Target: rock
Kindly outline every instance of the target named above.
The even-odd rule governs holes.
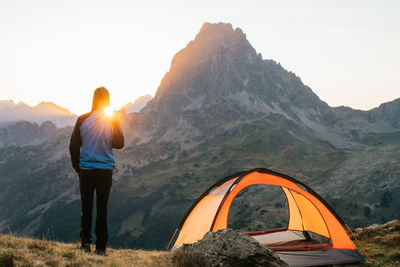
[[[247,235],[241,234],[237,231],[230,229],[226,229],[215,232],[216,233],[210,232],[204,235],[203,239],[193,244],[185,244],[177,251],[173,255],[173,261],[176,266],[288,266],[288,264],[281,260],[278,255]]]
[[[396,220],[392,220],[387,222],[383,224],[378,224],[376,223],[371,225],[367,227],[361,228],[356,228],[355,231],[357,232],[361,232],[366,229],[370,229],[372,230],[380,228],[384,228],[389,226],[398,222],[400,222],[400,220],[394,219]]]

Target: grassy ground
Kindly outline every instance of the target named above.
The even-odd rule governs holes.
[[[93,253],[89,254],[79,250],[79,244],[70,244],[50,241],[26,238],[17,238],[10,235],[0,235],[0,267],[13,266],[71,266],[161,266],[172,266],[171,259],[169,253],[160,251],[152,251],[121,249],[122,250],[107,249],[108,256],[100,256]]]
[[[19,238],[9,235],[0,235],[0,267],[11,266],[97,266],[158,266],[160,267],[173,266],[172,257],[168,252],[157,251],[131,250],[130,249],[120,250],[108,249],[108,256],[100,256],[83,252],[78,249],[79,244],[69,244],[51,241],[26,238]],[[364,228],[354,232],[364,248],[366,249],[374,264],[364,263],[351,266],[400,266],[400,220],[380,226]]]
[[[379,226],[362,228],[355,231],[355,235],[365,249],[374,264],[370,264],[367,262],[360,264],[360,266],[391,266],[396,267],[400,266],[400,221],[396,221]],[[356,241],[355,244],[359,247]],[[362,253],[362,250],[359,251]]]

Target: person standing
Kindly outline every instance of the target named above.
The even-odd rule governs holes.
[[[108,239],[107,214],[107,208],[110,191],[112,184],[112,177],[115,166],[115,162],[113,152],[113,148],[120,149],[124,147],[124,137],[118,119],[114,116],[105,114],[105,111],[110,102],[110,98],[108,90],[103,87],[99,87],[94,92],[91,112],[82,115],[78,118],[71,136],[69,149],[73,168],[78,173],[81,199],[81,229],[80,233],[81,245],[80,249],[88,252],[92,252],[90,246],[92,242],[91,235],[93,200],[94,192],[96,192],[96,200],[97,212],[95,229],[96,239],[96,248],[95,253],[101,255],[106,255],[106,246]]]

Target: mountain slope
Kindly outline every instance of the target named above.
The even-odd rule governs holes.
[[[143,109],[146,105],[152,98],[152,96],[150,95],[145,95],[138,97],[132,104],[131,102],[122,107],[121,110],[124,110],[126,114],[127,113],[138,112]]]
[[[42,142],[46,140],[50,135],[56,132],[56,126],[52,122],[48,121],[43,122],[40,126],[35,123],[33,123],[26,121],[18,121],[16,122],[4,123],[0,124],[0,147],[4,146],[19,145],[37,144]]]
[[[349,225],[358,226],[400,217],[400,204],[395,193],[385,199],[389,189],[394,191],[399,189],[400,158],[397,153],[399,130],[397,125],[400,104],[397,100],[370,111],[359,111],[348,108],[332,108],[322,101],[296,76],[272,60],[264,60],[249,43],[242,31],[224,23],[213,24],[205,23],[194,40],[174,56],[170,69],[162,80],[155,96],[140,112],[123,115],[122,123],[126,137],[126,147],[121,151],[115,151],[117,163],[109,205],[110,245],[117,247],[144,248],[164,248],[183,214],[197,197],[214,182],[232,173],[256,167],[270,168],[291,175],[308,184],[329,200]],[[49,238],[66,241],[74,240],[78,236],[80,204],[77,178],[71,167],[67,148],[72,128],[66,127],[55,132],[40,145],[0,147],[0,189],[1,210],[0,217],[0,230],[5,231],[9,226],[17,234],[27,234],[40,237],[49,232]],[[258,217],[257,202],[249,204],[246,215],[249,219]],[[267,202],[277,204],[272,195],[263,194]],[[268,222],[263,225],[249,225],[249,227],[268,227]]]

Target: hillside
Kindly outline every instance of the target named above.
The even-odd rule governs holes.
[[[89,254],[77,250],[78,244],[70,244],[44,240],[21,238],[17,238],[10,235],[0,235],[0,266],[106,266],[155,266],[159,267],[168,266],[173,266],[172,255],[167,252],[123,249],[108,249],[109,255],[106,257]],[[400,262],[400,222],[396,221],[380,225],[357,229],[356,234],[363,247],[365,247],[372,260],[376,265],[365,263],[350,266],[399,266]]]
[[[5,123],[0,124],[0,147],[7,146],[17,146],[32,145],[41,143],[48,140],[46,139],[57,131],[57,127],[51,121],[46,121],[39,125],[33,122],[25,121],[18,121]]]
[[[324,197],[350,226],[356,227],[389,221],[400,217],[400,195],[395,193],[400,189],[400,100],[395,100],[368,111],[359,111],[344,107],[332,108],[324,102],[294,74],[273,60],[263,58],[251,45],[242,30],[225,23],[205,23],[193,40],[173,57],[170,68],[162,80],[154,98],[140,111],[124,115],[122,123],[126,140],[125,149],[115,152],[117,162],[109,205],[109,243],[116,248],[162,249],[166,246],[180,220],[195,199],[212,184],[230,174],[258,167],[268,168],[290,175],[307,184]],[[72,127],[66,127],[53,132],[45,138],[25,146],[18,144],[0,147],[0,231],[4,233],[10,228],[14,234],[72,242],[79,234],[80,202],[77,177],[71,166],[68,149]],[[286,215],[278,212],[285,209],[285,203],[262,191],[251,202],[242,204],[239,197],[232,212],[239,214],[231,225],[241,229],[264,228],[274,225],[284,225]],[[257,203],[266,203],[264,212],[257,207]],[[280,214],[281,218],[276,218],[267,214]],[[245,216],[249,220],[239,220]],[[272,217],[274,221],[266,221]]]
[[[133,250],[120,250],[108,249],[108,256],[105,257],[87,253],[80,251],[78,243],[74,244],[70,243],[63,243],[52,241],[27,238],[17,238],[10,235],[0,235],[0,266],[5,267],[20,266],[31,267],[42,266],[111,266],[117,267],[122,266],[155,266],[172,266],[171,262],[167,252],[157,251]]]

